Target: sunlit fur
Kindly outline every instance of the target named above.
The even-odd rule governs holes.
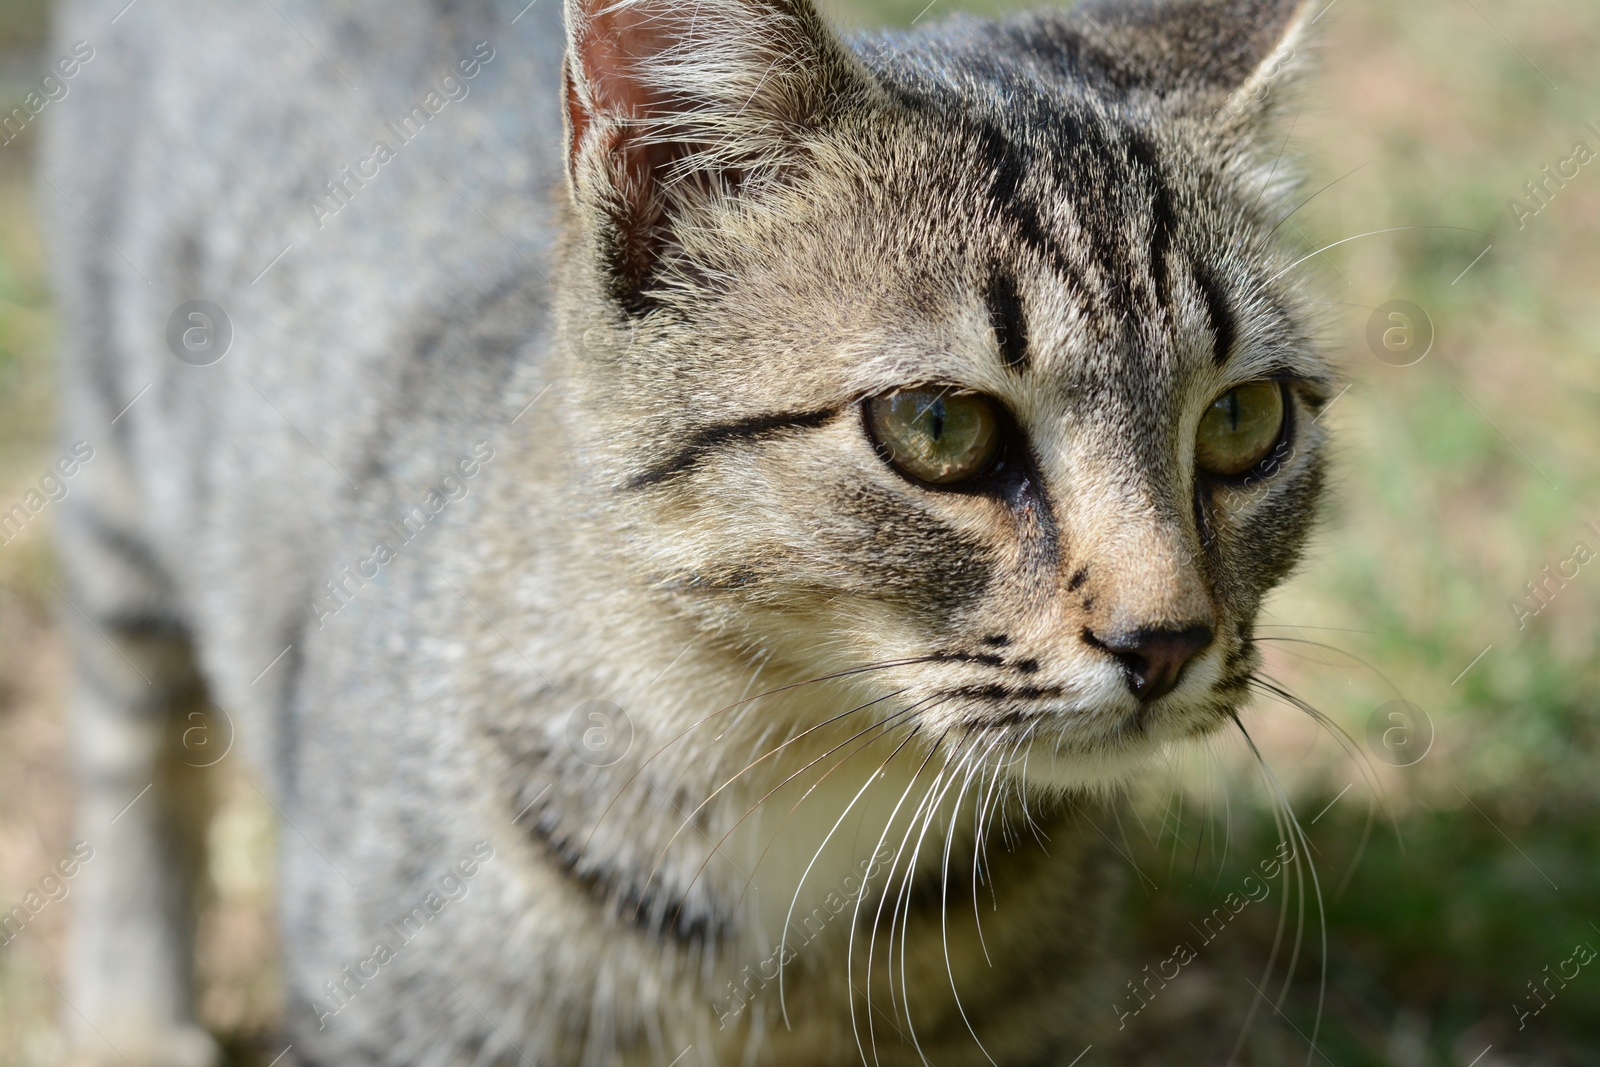
[[[841,41],[804,0],[568,0],[564,68],[552,62],[559,13],[539,6],[518,23],[533,52],[503,47],[476,107],[519,134],[467,117],[411,150],[416,167],[365,193],[305,253],[252,286],[280,231],[240,245],[228,224],[255,233],[267,186],[293,204],[304,175],[286,163],[208,168],[276,114],[272,87],[296,80],[162,65],[169,98],[258,99],[207,144],[171,125],[115,196],[166,205],[128,254],[157,280],[114,283],[140,333],[101,352],[90,330],[69,337],[72,423],[94,424],[147,366],[169,368],[158,329],[171,307],[202,289],[241,319],[239,354],[152,397],[165,419],[119,437],[104,467],[137,471],[139,490],[85,485],[66,524],[68,568],[97,619],[152,601],[194,645],[212,694],[238,715],[284,813],[284,937],[290,1035],[309,1064],[768,1062],[782,1065],[1064,1063],[1115,1028],[1107,972],[1124,864],[1112,848],[1116,790],[1172,745],[1212,733],[1248,698],[1257,607],[1297,562],[1324,481],[1319,413],[1330,382],[1294,254],[1279,243],[1295,175],[1283,152],[1310,11],[1296,0],[1115,3]],[[862,401],[909,384],[959,388],[995,397],[1013,425],[1006,479],[975,492],[917,485],[882,460],[863,426]],[[324,627],[308,623],[304,597],[478,438],[497,449],[467,498]],[[1228,388],[1266,376],[1286,383],[1291,431],[1272,469],[1244,486],[1197,483],[1192,448],[1199,417]],[[481,838],[496,848],[471,892],[328,1021],[314,1007],[342,966],[370,952],[374,929]],[[1140,703],[1121,664],[1085,635],[1204,618],[1216,634],[1169,695]],[[504,21],[469,4],[388,28],[386,8],[322,26],[330,39],[402,42],[426,55]],[[596,699],[620,706],[633,741],[605,767],[574,744],[573,711]],[[59,133],[50,173],[89,200],[102,125]],[[137,958],[77,986],[103,1019],[142,975]],[[111,530],[154,549],[155,593],[128,593]],[[69,303],[94,304],[93,234],[78,235],[62,272]],[[213,12],[185,32],[304,51],[267,16],[230,38]],[[371,127],[308,96],[296,114],[336,145]],[[817,926],[773,981],[749,979],[805,925]],[[878,852],[889,858],[837,913],[827,903]],[[220,205],[200,223],[182,213],[197,185]],[[310,136],[293,158],[313,174],[326,154]],[[133,27],[157,59],[178,45]],[[145,0],[157,28],[181,6]],[[89,86],[91,115],[119,113]]]

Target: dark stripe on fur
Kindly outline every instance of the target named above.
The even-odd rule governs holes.
[[[1215,340],[1214,353],[1214,362],[1219,367],[1225,364],[1234,346],[1237,335],[1237,323],[1231,308],[1216,277],[1208,268],[1197,264],[1195,268],[1195,277],[1207,306]]]
[[[135,533],[125,524],[111,517],[97,508],[80,504],[69,521],[75,522],[105,550],[119,558],[121,562],[138,572],[150,582],[164,590],[170,589],[173,583],[168,571],[156,557],[142,537]]]
[[[990,684],[960,687],[949,692],[951,696],[990,700],[1018,700],[1039,699],[1059,697],[1063,691],[1059,686],[1038,687],[1034,686],[1011,687],[999,684]]]
[[[1130,155],[1145,173],[1151,192],[1151,230],[1149,238],[1150,271],[1155,283],[1157,296],[1163,306],[1170,305],[1170,288],[1167,270],[1167,262],[1175,221],[1171,193],[1165,181],[1153,147],[1141,133],[1133,132],[1128,135]]]
[[[999,217],[1010,220],[1024,245],[1047,261],[1053,270],[1066,281],[1077,298],[1085,301],[1089,290],[1079,271],[1041,222],[1037,208],[1017,196],[1028,164],[1022,152],[993,125],[982,123],[974,130],[980,161],[993,175],[987,194]]]
[[[1037,206],[1018,196],[1026,174],[1035,159],[1033,153],[1009,139],[998,124],[970,115],[966,117],[976,164],[992,175],[986,194],[999,220],[1009,221],[1024,246],[1045,260],[1081,303],[1088,303],[1089,288],[1083,276],[1041,220]],[[907,88],[892,77],[883,78],[878,84],[906,109],[935,116],[940,123],[949,122],[953,115],[950,101],[929,99]],[[1067,110],[1053,115],[1063,156],[1070,155],[1074,146],[1091,142],[1103,148],[1105,140],[1098,126],[1092,127]]]
[[[732,937],[734,932],[728,920],[691,912],[682,899],[671,897],[660,891],[647,889],[642,892],[627,878],[611,870],[582,870],[582,851],[566,837],[534,819],[527,826],[528,837],[543,849],[564,875],[599,907],[605,909],[617,920],[654,937],[666,936],[685,944]]]
[[[1102,268],[1109,286],[1095,298],[1114,316],[1129,321],[1148,315],[1153,309],[1134,307],[1130,299],[1132,269],[1124,226],[1126,214],[1134,210],[1134,198],[1130,191],[1135,179],[1131,166],[1122,172],[1116,165],[1130,156],[1123,141],[1126,131],[1120,127],[1111,127],[1091,110],[1066,108],[1053,115],[1048,132],[1053,144],[1041,154],[1041,162],[1051,166],[1059,193],[1072,201],[1081,239],[1090,259]]]
[[[628,483],[629,488],[639,488],[661,483],[694,469],[706,455],[727,445],[761,439],[784,431],[815,428],[826,424],[839,414],[838,408],[803,412],[766,414],[704,428],[695,432],[687,443],[675,456],[637,476]]]
[[[1029,360],[1027,328],[1014,276],[1003,270],[997,270],[991,281],[986,295],[991,321],[1005,365],[1020,371],[1027,367]]]
[[[101,628],[122,638],[134,640],[173,639],[187,642],[191,639],[189,630],[183,619],[176,614],[151,610],[115,612],[103,617],[100,624]]]
[[[937,653],[932,659],[941,662],[972,662],[995,667],[1005,666],[1005,660],[1001,656],[983,653],[955,652]]]

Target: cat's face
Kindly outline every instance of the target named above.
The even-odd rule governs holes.
[[[1029,769],[1046,780],[1106,773],[1164,740],[1211,730],[1242,702],[1256,658],[1250,638],[1262,597],[1296,563],[1323,481],[1318,415],[1329,394],[1289,258],[1272,243],[1283,209],[1252,137],[1264,109],[1254,78],[1293,23],[1291,5],[1258,4],[1270,47],[1236,72],[1197,73],[1146,25],[1098,24],[1139,77],[1086,54],[1087,17],[1040,19],[1001,33],[957,30],[907,51],[868,44],[870,72],[833,44],[805,10],[721,2],[707,19],[746,17],[746,37],[647,19],[642,30],[614,8],[578,28],[572,67],[574,188],[594,270],[567,308],[573,374],[594,412],[584,446],[636,576],[797,677],[863,668],[861,688],[895,697],[930,735],[1001,728],[1038,740]],[[607,123],[605,94],[631,85],[633,125]],[[754,73],[731,79],[740,54]]]

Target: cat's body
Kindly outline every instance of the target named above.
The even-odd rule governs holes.
[[[1289,2],[1044,17],[999,31],[975,23],[843,49],[801,3],[571,7],[574,55],[562,114],[562,14],[554,4],[228,4],[69,3],[57,39],[96,48],[48,142],[66,348],[64,439],[95,447],[60,520],[76,653],[86,866],[69,995],[90,1052],[143,1065],[205,1061],[188,1009],[185,878],[200,750],[175,744],[206,689],[279,807],[289,1040],[307,1063],[787,1063],[941,1063],[1064,1064],[1115,1023],[1104,972],[1120,875],[1098,802],[1063,788],[1115,779],[1167,742],[1214,729],[1242,699],[1254,606],[1293,563],[1319,482],[1314,428],[1285,429],[1269,486],[1193,505],[1188,439],[1212,395],[1257,376],[1281,380],[1295,411],[1315,410],[1322,374],[1268,235],[1282,181],[1259,127],[1301,11]],[[858,401],[900,386],[951,382],[1004,399],[1015,436],[983,491],[935,494],[888,468],[864,432]],[[220,304],[234,333],[226,356],[181,343],[189,300]],[[1162,682],[1153,641],[1205,631]],[[639,139],[617,116],[659,124]]]

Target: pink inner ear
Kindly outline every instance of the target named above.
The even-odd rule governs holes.
[[[618,9],[615,0],[588,0],[574,12],[577,28],[564,74],[564,92],[570,126],[569,165],[575,170],[579,154],[595,125],[659,115],[663,97],[647,85],[643,69],[649,60],[672,47],[684,24],[670,3],[632,4]],[[607,151],[627,157],[637,154],[626,150],[621,131],[607,131]],[[644,159],[624,159],[625,168],[634,179],[640,178]]]
[[[587,98],[594,109],[614,117],[639,117],[651,113],[660,96],[646,86],[641,68],[651,59],[672,47],[684,26],[670,3],[636,4],[618,9],[614,0],[590,0],[590,12],[579,16],[582,20],[573,45],[581,77],[588,89]]]

